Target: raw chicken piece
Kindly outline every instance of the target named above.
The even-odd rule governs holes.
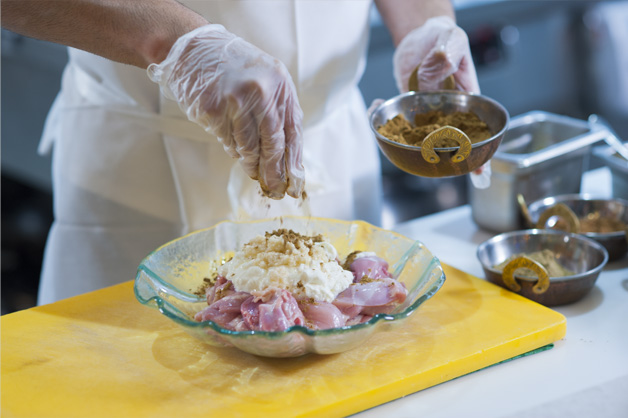
[[[347,318],[336,306],[331,303],[322,301],[304,300],[299,300],[299,306],[304,315],[309,327],[313,329],[325,329],[341,327],[345,325]]]
[[[380,313],[389,313],[400,303],[404,302],[407,295],[407,290],[403,284],[393,279],[391,274],[388,270],[388,263],[383,259],[373,254],[359,254],[348,266],[355,276],[354,283],[338,295],[332,303],[350,318],[346,321],[348,325],[368,321],[372,315]]]
[[[362,314],[373,315],[379,313],[390,313],[394,307],[405,300],[407,293],[404,285],[397,281],[389,278],[383,278],[373,281],[364,281],[350,285],[345,291],[341,292],[333,302],[342,312],[351,316],[355,313],[356,307],[361,307],[358,313]]]
[[[372,318],[372,316],[370,315],[364,315],[360,314],[351,318],[347,321],[346,325],[349,326],[366,322]]]
[[[242,327],[239,323],[238,317],[241,317],[241,304],[252,296],[245,292],[232,292],[232,293],[216,301],[196,314],[194,318],[197,322],[211,320],[221,327],[229,329],[236,330],[236,327],[241,328],[239,330],[248,329]]]
[[[356,283],[360,282],[364,276],[374,280],[382,278],[391,278],[392,274],[388,272],[388,263],[383,259],[375,255],[361,253],[361,256],[355,258],[348,268],[353,272],[355,278],[354,281]]]
[[[312,329],[327,329],[353,325],[366,322],[379,313],[389,313],[407,298],[407,290],[403,284],[393,279],[388,269],[388,262],[372,253],[354,253],[345,260],[345,268],[349,268],[353,274],[353,283],[336,297],[332,303],[308,298],[297,300],[287,289],[269,288],[262,292],[252,294],[247,292],[236,291],[233,282],[219,275],[214,284],[206,290],[208,307],[194,316],[197,321],[210,320],[227,329],[238,331],[256,330],[269,331],[283,331],[295,325],[305,325]]]
[[[241,304],[241,312],[245,322],[248,327],[253,330],[272,331],[283,331],[294,325],[305,325],[305,318],[292,294],[286,290],[282,289],[270,288],[261,295],[257,296],[251,296]]]
[[[349,303],[347,299],[338,301],[338,297],[331,303],[335,306],[341,311],[341,313],[347,317],[347,326],[356,322],[352,320],[359,315],[363,308],[363,306],[353,304]]]
[[[215,283],[211,286],[206,289],[207,302],[209,306],[210,305],[215,302],[226,296],[230,295],[236,292],[232,282],[228,280],[222,276],[218,276]]]

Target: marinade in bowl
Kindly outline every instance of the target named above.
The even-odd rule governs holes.
[[[302,217],[283,217],[274,219],[246,222],[222,222],[210,228],[197,231],[163,245],[147,256],[138,267],[135,283],[135,296],[142,304],[157,309],[164,315],[181,326],[190,334],[211,345],[218,346],[231,346],[252,354],[270,357],[294,357],[309,353],[328,354],[343,352],[361,345],[375,332],[384,331],[392,326],[403,326],[403,322],[440,289],[445,279],[440,262],[422,243],[361,221],[343,221],[331,219]],[[393,277],[404,285],[408,291],[407,298],[390,313],[375,315],[366,322],[338,328],[324,329],[311,329],[298,324],[283,331],[235,331],[224,328],[211,321],[196,322],[193,316],[207,306],[207,299],[199,291],[207,277],[212,276],[220,264],[227,260],[246,243],[255,237],[283,227],[305,235],[322,235],[335,247],[341,259],[355,251],[371,251],[388,262]]]

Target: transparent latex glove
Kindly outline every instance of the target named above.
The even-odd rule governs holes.
[[[491,173],[492,175],[490,159],[483,165],[478,169],[474,171],[469,173],[470,179],[473,186],[478,189],[485,189],[490,187],[491,181]]]
[[[408,92],[408,82],[411,75],[418,66],[417,78],[420,91],[432,91],[442,89],[445,79],[453,75],[456,90],[479,94],[480,90],[475,69],[471,55],[468,38],[465,32],[450,18],[446,16],[439,16],[428,20],[425,24],[406,35],[397,48],[393,57],[393,69],[397,87],[401,93]],[[477,188],[486,188],[490,186],[491,168],[489,162],[470,174],[472,184]]]
[[[168,98],[176,101],[189,118],[217,137],[231,157],[238,158],[243,170],[253,179],[258,180],[264,194],[275,199],[282,199],[286,193],[296,199],[302,195],[304,184],[304,169],[302,163],[302,122],[303,114],[299,104],[294,84],[284,64],[255,46],[229,32],[222,25],[208,24],[184,35],[174,44],[165,60],[159,64],[151,64],[147,70],[149,78],[160,86],[162,93]]]
[[[418,66],[418,83],[420,91],[432,91],[442,89],[444,80],[453,75],[456,89],[473,93],[479,93],[480,91],[475,69],[472,59],[467,35],[452,19],[446,16],[439,16],[427,20],[425,24],[413,30],[404,37],[396,49],[393,58],[393,67],[394,75],[399,91],[403,93],[408,91],[408,82],[411,75]]]

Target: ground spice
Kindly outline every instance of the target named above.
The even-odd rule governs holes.
[[[354,251],[348,255],[345,260],[344,264],[342,265],[343,269],[348,270],[350,270],[351,265],[356,258],[357,258],[358,254],[362,252],[363,251]]]
[[[205,296],[207,289],[215,285],[218,277],[218,274],[216,270],[217,266],[212,266],[208,277],[203,278],[202,283],[198,289],[192,292],[198,296]],[[221,265],[231,260],[232,256],[223,257],[217,262]]]
[[[323,238],[320,234],[309,236],[302,235],[290,229],[281,228],[270,232],[266,232],[265,236],[267,239],[272,236],[276,236],[282,238],[285,244],[292,243],[297,250],[303,246],[311,250],[313,244],[323,242]]]
[[[379,133],[389,139],[402,144],[414,146],[420,146],[427,135],[444,126],[452,126],[461,130],[468,136],[472,143],[482,142],[492,136],[487,124],[480,119],[474,112],[455,112],[447,114],[439,110],[429,111],[430,112],[416,114],[414,118],[414,124],[410,123],[402,114],[396,116],[388,121],[377,129]],[[459,145],[453,140],[444,140],[444,143],[437,146],[442,147],[455,147]]]
[[[201,286],[195,291],[194,292],[195,295],[200,296],[205,296],[207,288],[211,287],[212,286],[216,283],[218,275],[217,272],[213,272],[210,277],[207,277],[203,278],[203,282]]]
[[[228,292],[232,287],[232,282],[226,282],[224,286],[224,287],[216,289],[215,298],[215,300],[219,300],[226,296]]]
[[[627,225],[619,220],[599,216],[599,213],[594,213],[580,219],[580,233],[608,233],[621,231],[625,231]]]

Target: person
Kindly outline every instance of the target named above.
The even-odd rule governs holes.
[[[379,225],[382,195],[379,155],[367,120],[367,110],[357,85],[365,66],[371,0],[181,1],[63,1],[2,1],[2,27],[24,35],[69,46],[69,61],[63,73],[61,89],[46,122],[39,151],[53,150],[54,221],[45,250],[38,303],[43,304],[132,279],[140,260],[156,247],[176,237],[227,219],[243,219],[302,213],[342,219],[361,219]],[[449,0],[374,0],[396,46],[393,73],[402,92],[412,71],[421,63],[418,76],[421,89],[436,89],[452,73],[460,90],[480,92],[465,32],[454,23],[454,10]]]

